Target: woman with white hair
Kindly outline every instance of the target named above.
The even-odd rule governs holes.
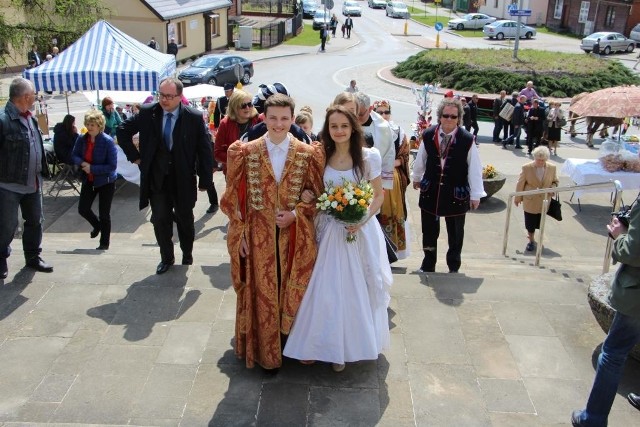
[[[559,182],[557,177],[555,165],[548,162],[550,154],[548,148],[544,146],[538,146],[532,151],[533,161],[522,166],[522,170],[519,177],[516,187],[516,192],[545,188],[557,187]],[[516,207],[523,203],[525,225],[528,235],[529,242],[526,247],[526,251],[532,252],[536,249],[535,234],[535,230],[539,229],[542,212],[544,194],[536,194],[525,196],[515,196],[514,203]],[[547,198],[552,197],[554,193],[548,193]]]

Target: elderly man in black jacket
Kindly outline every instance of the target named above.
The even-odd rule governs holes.
[[[173,221],[177,223],[178,235],[183,256],[182,265],[189,265],[193,263],[192,251],[195,235],[193,210],[197,197],[197,188],[205,192],[212,184],[213,162],[212,148],[201,112],[181,104],[183,85],[177,78],[166,78],[160,84],[158,95],[159,102],[142,106],[139,113],[122,123],[117,130],[118,141],[126,155],[128,160],[139,165],[141,173],[140,192],[140,210],[150,204],[152,213],[151,219],[161,254],[161,260],[156,270],[156,274],[163,274],[174,264]],[[139,152],[133,144],[132,137],[139,132]]]
[[[520,140],[522,129],[525,124],[525,118],[526,118],[524,106],[527,99],[525,95],[521,95],[518,97],[518,101],[515,105],[511,121],[512,127],[513,125],[514,132],[508,139],[503,141],[503,148],[506,149],[508,144],[512,143],[515,139],[515,149],[521,149],[523,148],[520,143]]]

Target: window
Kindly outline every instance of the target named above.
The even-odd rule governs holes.
[[[498,5],[499,1],[498,0],[494,0],[494,8],[496,9],[500,6]]]
[[[578,18],[578,23],[586,23],[588,19],[590,5],[590,1],[582,1]]]
[[[606,12],[604,26],[607,28],[612,28],[614,24],[615,20],[615,8],[612,6],[608,6]]]
[[[564,0],[556,0],[555,3],[554,14],[553,18],[556,19],[560,19],[562,18],[563,4]]]
[[[211,14],[213,15],[209,15],[211,30],[211,36],[212,38],[220,36],[220,27],[221,29],[220,20],[220,15],[218,14]]]

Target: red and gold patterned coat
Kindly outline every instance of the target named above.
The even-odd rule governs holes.
[[[221,209],[230,219],[227,237],[227,243],[230,256],[232,283],[237,294],[235,351],[237,356],[246,358],[246,366],[252,368],[256,362],[265,369],[279,368],[282,362],[281,349],[281,334],[288,334],[311,276],[317,252],[314,227],[315,203],[305,204],[300,199],[302,191],[308,189],[318,196],[323,192],[324,151],[320,145],[310,146],[290,136],[291,140],[280,184],[276,182],[264,138],[245,143],[235,142],[229,148],[227,155],[227,186],[221,201]],[[277,210],[296,211],[296,220],[292,225],[276,234],[275,214]],[[244,236],[249,248],[249,255],[243,259],[239,253],[240,244]]]

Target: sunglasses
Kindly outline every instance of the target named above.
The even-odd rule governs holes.
[[[441,117],[445,119],[458,119],[458,115],[442,114]]]
[[[241,109],[250,108],[248,107],[253,107],[253,103],[252,102],[248,102],[246,103],[240,104],[239,107]]]
[[[387,115],[391,114],[391,111],[389,110],[383,110],[385,111],[380,110],[382,111],[377,111],[378,114],[383,115],[381,114]]]

